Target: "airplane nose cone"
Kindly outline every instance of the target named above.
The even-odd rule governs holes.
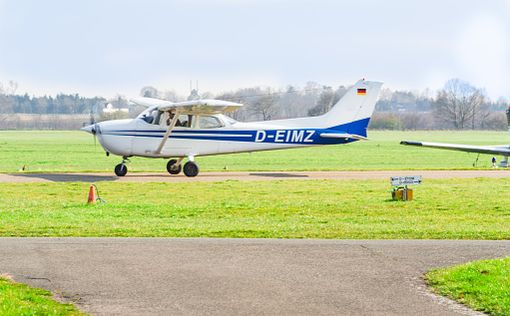
[[[81,128],[81,130],[87,132],[91,134],[95,134],[96,130],[95,129],[95,124],[92,124]]]

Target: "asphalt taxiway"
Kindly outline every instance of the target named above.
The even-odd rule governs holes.
[[[508,256],[510,252],[510,241],[391,240],[377,241],[331,240],[226,239],[120,238],[0,238],[0,272],[10,274],[14,280],[50,290],[64,300],[73,302],[81,309],[94,315],[428,315],[474,315],[478,314],[449,300],[436,296],[429,291],[422,278],[424,273],[432,268],[452,265],[477,259]]]

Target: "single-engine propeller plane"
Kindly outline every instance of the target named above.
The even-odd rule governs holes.
[[[477,153],[497,155],[502,155],[503,159],[500,160],[499,167],[506,168],[510,166],[508,160],[509,155],[510,157],[510,145],[497,145],[481,146],[460,144],[440,143],[431,142],[411,141],[401,141],[400,144],[405,145],[415,146],[428,147],[439,149],[443,149],[460,151]],[[507,121],[509,134],[510,132],[510,105],[506,111]]]
[[[122,162],[115,167],[115,175],[124,176],[127,172],[126,163],[129,157],[136,156],[156,158],[171,158],[167,164],[167,171],[171,174],[178,174],[182,170],[187,177],[198,176],[199,168],[195,161],[195,157],[208,155],[269,150],[321,145],[343,144],[366,139],[368,123],[373,112],[382,83],[360,80],[326,113],[320,116],[245,123],[237,121],[223,114],[240,108],[242,104],[227,101],[203,99],[176,103],[152,98],[135,98],[130,102],[147,107],[137,118],[120,120],[105,121],[87,126],[81,129],[96,136],[107,154],[111,153],[123,157]],[[185,157],[188,161],[183,164]]]

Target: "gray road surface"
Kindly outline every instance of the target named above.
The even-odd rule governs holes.
[[[423,176],[425,180],[428,178],[475,178],[479,177],[496,178],[510,178],[510,170],[500,170],[407,170],[403,171],[395,170],[373,171],[330,171],[280,172],[203,172],[194,178],[190,178],[186,177],[182,174],[176,176],[165,173],[129,173],[124,177],[118,177],[111,173],[34,173],[0,174],[0,182],[88,182],[111,181],[134,182],[181,182],[204,181],[243,180],[266,180],[299,179],[303,180],[312,179],[388,179],[392,176],[419,175]]]
[[[439,298],[429,292],[421,278],[423,273],[431,268],[451,265],[476,259],[506,256],[510,255],[510,241],[452,241],[406,240],[369,241],[323,240],[231,239],[97,238],[0,238],[0,272],[10,274],[15,280],[48,289],[69,300],[74,301],[83,310],[99,315],[428,315],[445,315],[474,314],[467,309],[448,300]]]

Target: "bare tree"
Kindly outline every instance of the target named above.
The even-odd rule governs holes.
[[[452,125],[457,129],[463,129],[469,126],[474,129],[476,120],[484,111],[483,106],[485,102],[485,97],[482,90],[473,86],[467,82],[457,79],[449,79],[446,83],[443,89],[439,91],[434,105],[435,109],[435,113],[438,118]]]
[[[272,93],[269,88],[266,95],[262,95],[257,97],[255,101],[251,104],[250,111],[254,114],[260,116],[264,120],[271,120],[274,115],[275,115],[276,111],[276,104],[279,98],[276,94]]]
[[[311,116],[315,116],[323,114],[327,112],[332,106],[334,104],[335,94],[332,88],[328,86],[324,86],[319,98],[319,99],[314,107],[309,110],[308,113]]]
[[[12,95],[16,94],[16,92],[18,88],[18,83],[12,80],[11,79],[8,83],[8,87],[6,95],[7,94]]]
[[[158,98],[159,94],[159,92],[155,87],[149,86],[144,86],[141,90],[140,92],[140,96],[145,97],[154,98]]]

